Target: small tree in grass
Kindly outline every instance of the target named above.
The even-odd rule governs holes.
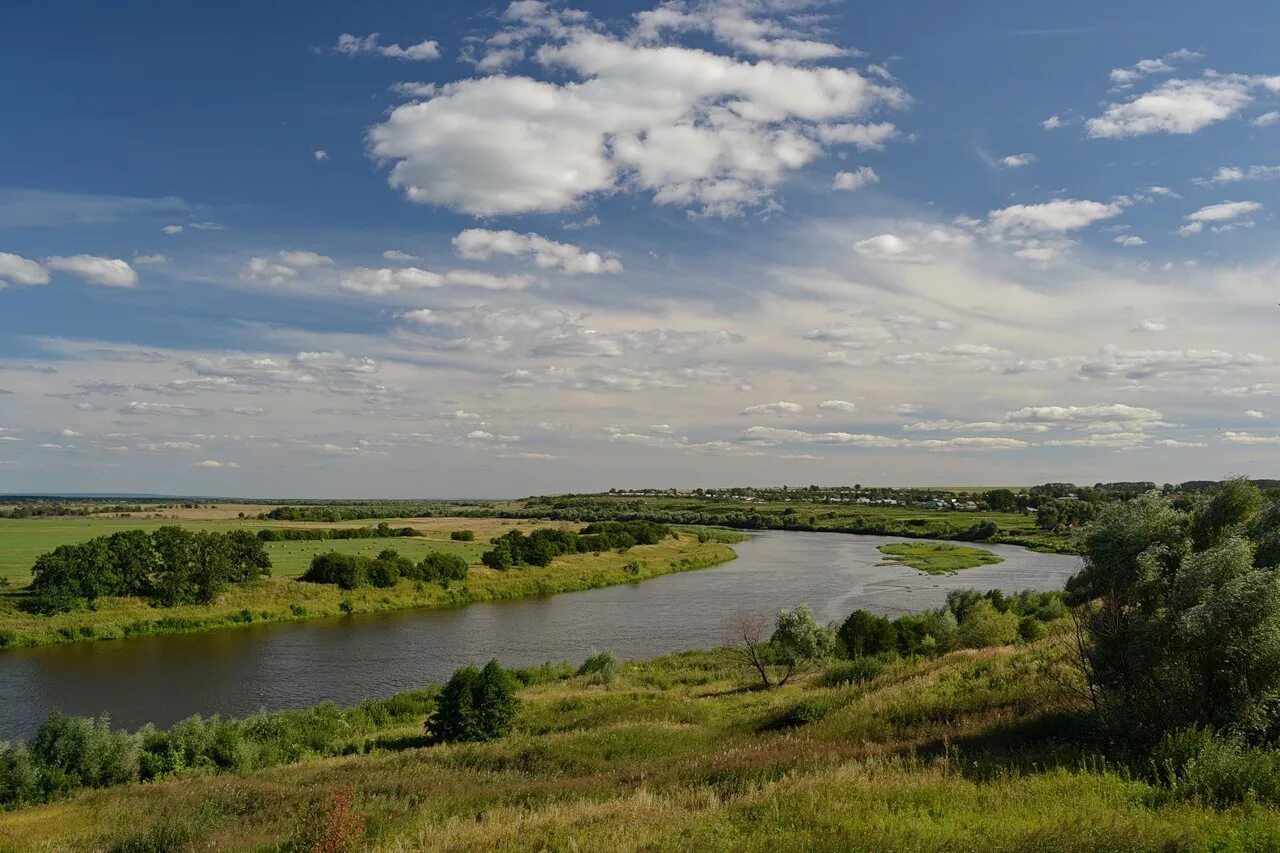
[[[519,707],[519,700],[516,694],[518,685],[514,677],[495,660],[491,660],[481,671],[470,665],[457,670],[442,690],[434,716],[427,723],[428,731],[443,741],[485,741],[501,737],[508,733]]]
[[[770,645],[776,660],[786,668],[779,685],[787,683],[794,674],[811,662],[829,657],[834,647],[833,632],[819,624],[811,608],[807,605],[802,605],[793,611],[781,610],[777,613],[775,630],[770,640]]]

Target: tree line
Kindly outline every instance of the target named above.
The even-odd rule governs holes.
[[[384,521],[375,526],[352,528],[267,528],[257,531],[256,536],[264,542],[285,541],[308,541],[347,540],[375,538],[417,537],[422,535],[421,531],[409,526],[394,528]]]
[[[465,580],[469,572],[468,562],[460,556],[441,552],[430,553],[417,563],[392,549],[383,549],[376,558],[333,551],[314,556],[308,569],[298,580],[304,582],[333,584],[344,590],[350,590],[365,586],[380,588],[392,588],[402,579],[414,581],[439,583],[447,588],[451,582]]]
[[[153,531],[131,530],[60,546],[38,558],[32,569],[33,579],[25,606],[37,613],[49,614],[79,609],[104,596],[145,597],[163,606],[210,602],[230,584],[252,582],[270,574],[271,562],[261,539],[245,529],[227,532],[194,531],[178,526],[164,526]]]
[[[547,566],[556,557],[568,554],[602,552],[608,550],[624,552],[634,546],[656,544],[665,538],[676,535],[669,526],[645,520],[606,521],[589,524],[578,532],[553,528],[539,528],[528,534],[517,529],[490,540],[493,547],[482,555],[483,564],[499,571],[522,566]]]
[[[997,589],[984,593],[969,589],[951,591],[943,608],[902,615],[892,620],[859,608],[840,622],[822,626],[807,605],[777,613],[771,631],[764,617],[757,615],[738,616],[731,620],[730,629],[737,643],[736,654],[766,687],[781,685],[813,665],[834,664],[823,677],[834,683],[863,680],[881,672],[887,659],[914,656],[933,657],[961,648],[981,648],[1039,639],[1047,632],[1046,624],[1069,615],[1063,593],[1027,590],[1010,596]]]

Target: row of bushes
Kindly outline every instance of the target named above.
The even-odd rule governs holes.
[[[59,546],[38,558],[32,570],[31,594],[26,604],[32,611],[48,614],[77,609],[103,596],[148,596],[164,606],[209,602],[229,584],[253,581],[270,574],[271,562],[260,539],[247,529],[228,532],[193,531],[179,526],[164,526],[152,532],[131,530],[94,538],[84,542]]]
[[[1012,643],[1020,639],[1029,641],[1045,636],[1044,624],[1066,616],[1068,612],[1061,592],[1039,592],[1028,590],[1009,596],[997,589],[984,593],[969,589],[949,592],[945,606],[936,610],[907,614],[892,620],[861,610],[854,611],[836,630],[843,655],[852,658],[890,654],[911,655],[934,655],[960,648],[979,648]]]
[[[289,541],[308,541],[347,540],[375,538],[417,537],[422,535],[420,531],[412,527],[393,528],[383,521],[376,526],[355,528],[268,528],[259,530],[256,535],[262,542]]]
[[[330,552],[316,555],[305,573],[299,577],[300,581],[336,585],[345,590],[366,586],[381,588],[392,588],[402,579],[440,583],[447,588],[450,582],[464,580],[470,569],[465,559],[453,554],[434,552],[427,555],[417,564],[392,549],[385,549],[375,558],[337,552]]]
[[[40,727],[30,744],[0,743],[0,807],[15,807],[50,801],[86,787],[101,787],[159,778],[191,768],[238,773],[295,761],[306,757],[332,755],[361,749],[360,736],[383,728],[414,723],[429,715],[436,702],[434,691],[417,691],[343,710],[329,702],[309,709],[262,713],[239,719],[193,716],[164,731],[149,725],[135,732],[113,731],[107,718],[82,718],[55,713]]]
[[[540,528],[527,535],[516,529],[490,541],[494,547],[482,555],[482,562],[488,567],[499,570],[528,565],[535,566],[547,566],[556,557],[568,554],[598,552],[609,550],[623,552],[636,545],[656,544],[666,537],[676,535],[669,526],[644,520],[606,521],[589,524],[578,532],[552,528]]]
[[[560,680],[575,674],[569,664],[548,665],[528,670],[505,670],[495,659],[482,669],[469,666],[458,669],[442,689],[417,690],[343,710],[330,702],[306,709],[254,714],[240,719],[193,716],[163,731],[149,724],[134,732],[112,729],[108,718],[75,717],[55,712],[43,723],[30,743],[0,743],[0,808],[12,808],[48,802],[84,788],[97,788],[163,778],[189,770],[241,773],[315,757],[360,752],[380,744],[366,737],[376,732],[425,721],[427,741],[483,741],[507,734],[519,707],[518,686]],[[591,659],[583,667],[596,671],[600,666]]]
[[[420,504],[394,502],[390,503],[368,503],[349,505],[301,505],[279,506],[259,516],[265,519],[289,521],[332,522],[384,518],[418,518],[433,517],[437,512],[449,510],[447,506],[438,503]]]

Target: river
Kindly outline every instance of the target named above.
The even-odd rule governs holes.
[[[211,631],[0,651],[0,740],[27,738],[53,710],[82,715],[109,713],[114,725],[133,728],[150,721],[164,726],[196,713],[234,715],[334,701],[344,706],[445,680],[459,666],[496,657],[508,666],[528,666],[550,660],[579,662],[591,651],[608,650],[621,659],[643,659],[682,649],[715,647],[728,643],[727,621],[735,615],[811,605],[822,622],[841,619],[858,607],[891,616],[941,605],[952,588],[1058,590],[1079,567],[1077,557],[1037,553],[1013,546],[984,546],[1005,559],[1002,563],[969,569],[952,576],[928,576],[906,567],[882,565],[877,545],[903,540],[877,536],[769,531],[734,546],[739,559],[716,568],[663,576],[646,582],[532,599],[476,604],[453,609],[417,610]]]

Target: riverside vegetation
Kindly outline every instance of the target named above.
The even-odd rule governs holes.
[[[905,565],[931,575],[952,574],[964,569],[1003,562],[1003,558],[983,549],[947,544],[925,543],[891,543],[877,547],[879,551],[886,556],[886,561]]]

